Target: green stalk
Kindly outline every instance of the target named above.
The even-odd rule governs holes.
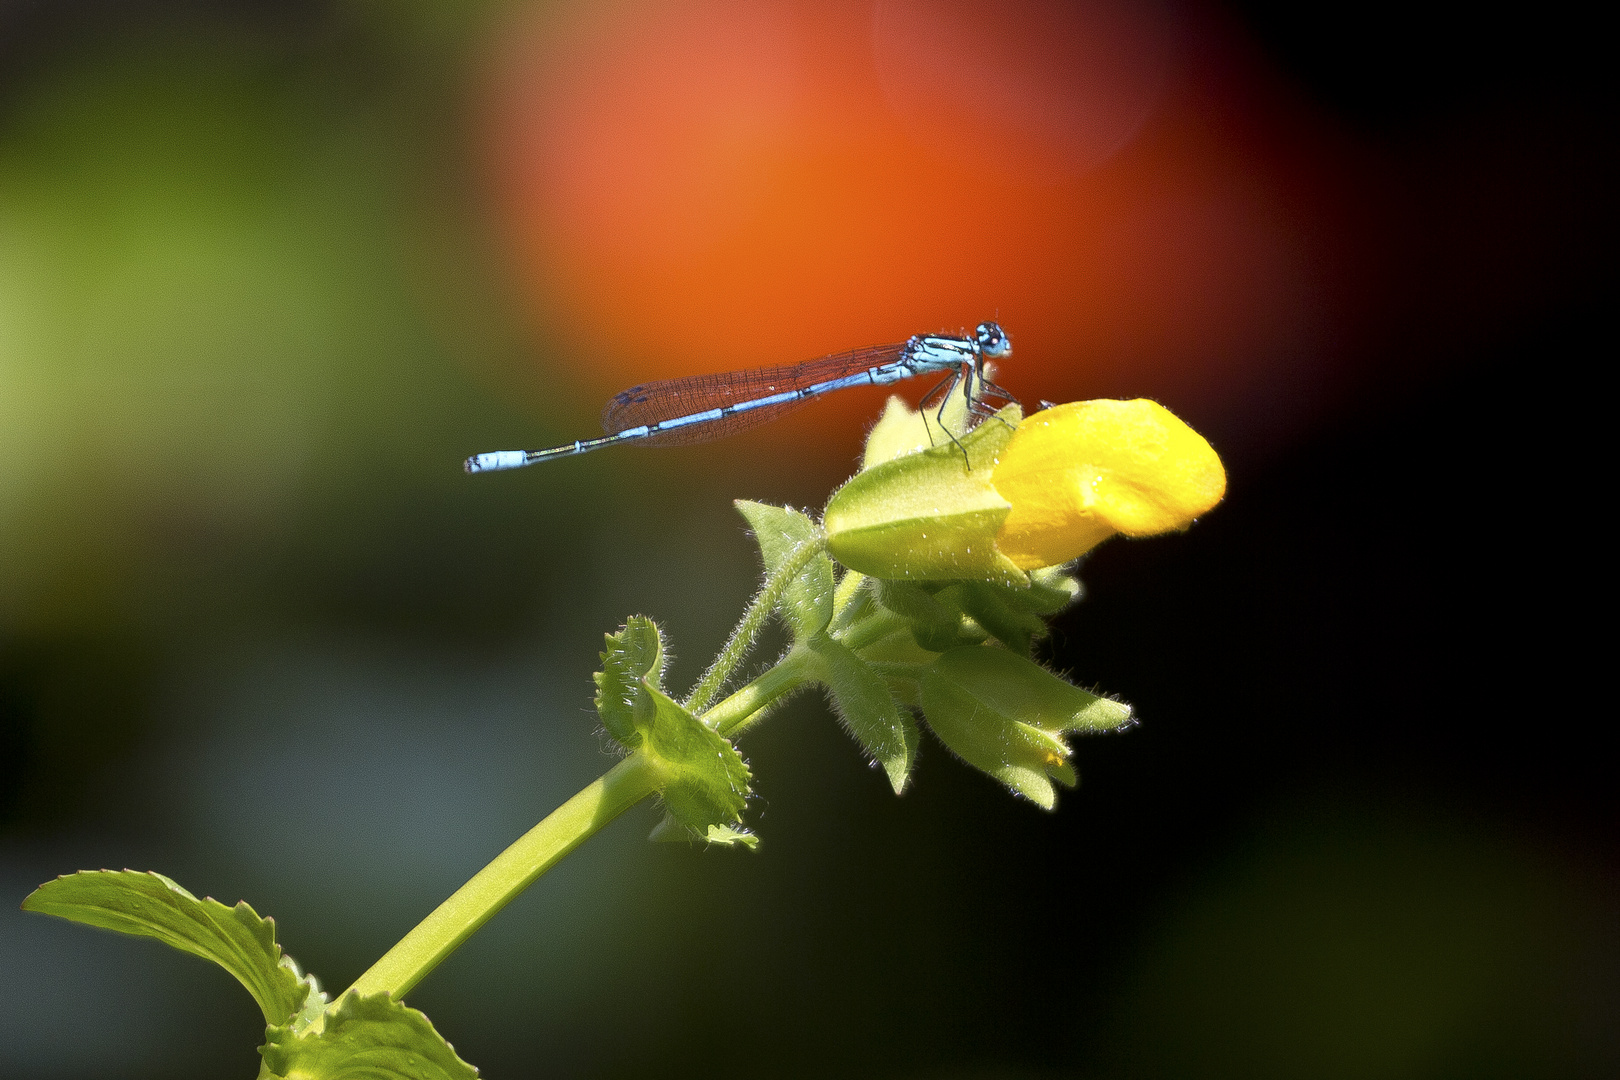
[[[911,625],[910,621],[895,613],[880,608],[865,613],[836,638],[851,649],[858,650],[874,643],[890,634],[909,629]]]
[[[870,593],[861,589],[866,576],[852,570],[845,573],[835,589],[834,600],[834,615],[826,631],[835,636],[849,625],[852,621],[870,601]]]
[[[573,849],[623,812],[657,789],[658,774],[641,754],[632,754],[564,803],[493,860],[403,938],[349,988],[364,996],[386,991],[397,1001],[482,925]]]
[[[724,737],[732,738],[754,722],[766,707],[782,697],[795,691],[811,678],[810,666],[798,650],[793,650],[775,665],[716,705],[701,717],[703,722]]]

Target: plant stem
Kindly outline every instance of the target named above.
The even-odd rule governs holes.
[[[895,613],[879,609],[854,622],[838,639],[849,648],[857,650],[871,644],[893,633],[909,628],[911,624],[907,619]]]
[[[632,754],[555,810],[493,860],[404,937],[349,988],[365,996],[386,991],[395,999],[401,998],[483,924],[558,861],[624,811],[657,789],[658,773],[641,754]]]
[[[824,538],[819,537],[800,545],[767,579],[766,583],[755,596],[724,647],[683,705],[694,714],[703,713],[746,654],[755,637],[776,606],[786,588],[824,547]]]
[[[799,688],[810,679],[809,665],[795,649],[767,671],[717,704],[701,717],[702,721],[723,736],[731,738],[755,721],[768,705]]]
[[[826,632],[838,638],[850,625],[862,617],[873,606],[872,592],[861,587],[866,577],[855,571],[847,571],[837,587],[834,598],[834,614]]]

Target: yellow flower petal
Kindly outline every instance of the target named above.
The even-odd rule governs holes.
[[[1116,532],[1138,537],[1185,529],[1199,515],[1214,507],[1225,494],[1225,475],[1220,460],[1207,441],[1158,403],[1138,398],[1130,401],[1100,400],[1055,406],[1023,420],[993,473],[993,486],[1013,507],[995,541],[1001,552],[1024,570],[1071,561]]]

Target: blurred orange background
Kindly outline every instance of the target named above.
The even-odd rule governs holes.
[[[999,379],[1026,401],[1149,395],[1245,441],[1299,429],[1346,388],[1343,341],[1376,333],[1392,320],[1411,261],[1439,256],[1441,272],[1477,277],[1476,254],[1498,250],[1503,219],[1468,147],[1405,160],[1375,151],[1299,104],[1219,11],[1113,0],[970,2],[630,2],[517,11],[500,37],[487,73],[486,151],[536,327],[576,369],[559,375],[605,394],[644,379],[796,361],[846,348],[1000,319],[1016,346]],[[849,457],[854,417],[872,415],[873,402],[856,394],[775,437]],[[1410,228],[1431,201],[1467,226],[1468,250],[1430,250],[1431,220]],[[1528,283],[1537,263],[1511,242],[1490,262]],[[1457,206],[1448,185],[1478,196]],[[836,440],[805,437],[832,424]],[[1447,323],[1444,301],[1428,317]]]

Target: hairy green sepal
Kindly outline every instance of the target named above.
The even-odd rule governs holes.
[[[867,579],[881,606],[907,620],[917,644],[932,652],[944,652],[959,646],[977,644],[992,636],[1020,655],[1029,655],[1032,643],[1048,633],[1043,616],[1053,614],[1070,602],[1079,591],[1078,582],[1060,569],[1049,568],[1032,572],[1029,585],[1023,588],[985,581],[925,582]]]
[[[252,995],[270,1026],[287,1023],[309,1004],[318,1010],[325,1000],[312,976],[303,975],[275,941],[273,920],[260,917],[245,901],[230,907],[210,898],[200,900],[165,875],[149,871],[80,871],[43,884],[23,901],[22,908],[128,934],[149,937],[216,963],[235,977]]]
[[[654,833],[654,839],[704,839],[716,843],[756,843],[754,836],[737,827],[749,793],[749,770],[734,746],[662,691],[661,682],[666,653],[659,628],[649,619],[637,615],[615,634],[606,635],[602,670],[595,675],[597,711],[608,733],[626,749],[642,755],[655,772],[668,816]]]
[[[885,772],[896,795],[904,790],[915,762],[920,736],[915,720],[898,706],[887,681],[856,653],[823,633],[807,643],[805,649],[812,662],[812,677],[826,687],[836,712],[846,728]]]
[[[1131,723],[1131,707],[1076,688],[1023,657],[996,647],[971,646],[952,649],[936,658],[921,676],[921,705],[930,728],[960,758],[1049,810],[1056,804],[1052,780],[1071,787],[1078,781],[1068,761],[1070,750],[1063,737],[1067,732],[1116,730]]]
[[[995,490],[990,477],[1022,414],[1017,405],[1010,405],[960,439],[877,463],[859,473],[833,495],[822,518],[829,550],[842,565],[877,578],[912,580],[989,580],[1017,586],[1028,584],[1028,576],[995,548],[995,539],[1012,506]]]

